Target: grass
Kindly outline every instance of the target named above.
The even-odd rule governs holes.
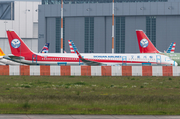
[[[3,114],[122,114],[155,115],[180,115],[180,77],[91,77],[71,77],[73,76],[65,77],[31,76],[0,76],[0,113]]]

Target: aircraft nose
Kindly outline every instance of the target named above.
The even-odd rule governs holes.
[[[178,63],[174,61],[174,66],[178,66]]]

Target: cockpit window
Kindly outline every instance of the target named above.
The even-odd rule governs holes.
[[[171,61],[173,60],[168,57],[165,57],[165,61]]]

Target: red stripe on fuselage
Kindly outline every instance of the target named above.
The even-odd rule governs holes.
[[[37,56],[37,61],[41,61],[48,62],[46,61],[53,62],[81,62],[83,61],[79,60],[79,58],[65,57],[54,57],[50,56],[46,57],[38,55]],[[147,63],[156,64],[156,62],[149,62],[147,61],[148,62],[142,61],[129,61],[115,60],[101,59],[96,60],[98,59],[91,59],[85,58],[86,60],[102,63]],[[27,60],[32,61],[32,57],[27,56],[26,58],[25,56],[25,60]],[[36,57],[34,57],[33,61],[36,61]],[[161,64],[163,64],[162,62]]]

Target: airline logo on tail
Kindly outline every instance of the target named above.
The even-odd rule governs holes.
[[[167,53],[174,53],[175,49],[176,42],[172,42],[168,49],[167,48]]]
[[[148,45],[149,44],[147,39],[142,39],[140,42],[141,47],[146,48]]]
[[[41,53],[48,53],[49,49],[49,43],[46,43],[46,44],[41,51]]]
[[[139,46],[140,53],[159,53],[159,52],[154,46],[147,36],[146,35],[142,30],[136,30],[137,38]]]
[[[140,53],[160,53],[162,52],[158,51],[146,35],[142,30],[136,30],[137,38],[139,46]],[[166,49],[168,50],[163,52],[167,53],[174,53],[175,49],[176,42],[172,42],[168,49]]]
[[[13,31],[8,30],[6,31],[7,33],[8,39],[11,51],[14,56],[29,56],[30,57],[33,53],[27,46],[19,36]]]
[[[78,52],[78,50],[72,40],[68,40],[69,45],[71,53],[75,53],[76,49]]]
[[[4,56],[5,55],[1,48],[0,49],[0,56]]]
[[[70,51],[71,53],[75,53],[74,49],[72,45],[71,40],[68,40]]]
[[[19,48],[21,44],[21,42],[17,39],[13,39],[11,42],[11,46],[14,48]]]

